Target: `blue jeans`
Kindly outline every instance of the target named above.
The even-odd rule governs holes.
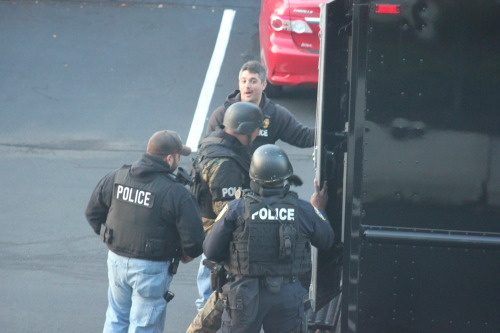
[[[107,260],[109,285],[108,292],[108,307],[106,313],[106,320],[103,331],[104,333],[111,332],[148,332],[162,333],[164,329],[167,304],[163,296],[168,290],[173,277],[168,273],[169,262],[154,261],[124,257],[109,251]]]
[[[203,265],[203,260],[207,258],[203,253],[202,255],[199,268],[197,278],[197,282],[198,290],[200,298],[195,301],[195,305],[197,306],[198,310],[201,310],[212,293],[213,291],[210,286],[210,271],[207,267]]]

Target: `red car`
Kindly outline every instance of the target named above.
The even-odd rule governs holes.
[[[283,86],[295,86],[300,85],[308,87],[317,87],[318,77],[319,39],[320,4],[327,0],[262,0],[259,24],[260,50],[261,60],[267,70],[268,82],[265,92],[270,96],[277,95],[281,90]]]

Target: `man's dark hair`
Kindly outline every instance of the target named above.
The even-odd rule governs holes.
[[[258,74],[261,81],[265,82],[267,78],[266,70],[263,65],[259,62],[255,60],[254,60],[244,63],[240,70],[239,75],[240,78],[243,72],[243,71],[247,71],[251,73]]]

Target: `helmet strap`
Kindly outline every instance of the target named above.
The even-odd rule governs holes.
[[[247,136],[247,145],[245,146],[250,147],[252,142],[251,136],[253,135],[249,134]]]
[[[263,197],[267,197],[279,195],[283,197],[287,195],[289,191],[290,186],[288,182],[285,182],[284,187],[272,188],[265,187],[261,184],[251,179],[250,184],[250,189],[254,192],[258,194]]]

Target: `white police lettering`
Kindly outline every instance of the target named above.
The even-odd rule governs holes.
[[[243,188],[239,187],[229,187],[227,188],[222,188],[222,196],[223,198],[230,197],[234,197],[237,190],[240,189],[240,190]]]
[[[292,221],[294,220],[295,210],[294,208],[277,208],[271,209],[265,208],[261,208],[260,210],[252,214],[251,218],[252,220],[256,220],[257,218],[261,220],[285,220]]]
[[[127,202],[131,203],[150,208],[152,208],[154,195],[150,192],[122,185],[116,184],[115,191],[115,198],[120,201]]]
[[[263,137],[267,137],[269,136],[268,134],[268,130],[266,129],[260,129],[259,132],[259,136]]]

